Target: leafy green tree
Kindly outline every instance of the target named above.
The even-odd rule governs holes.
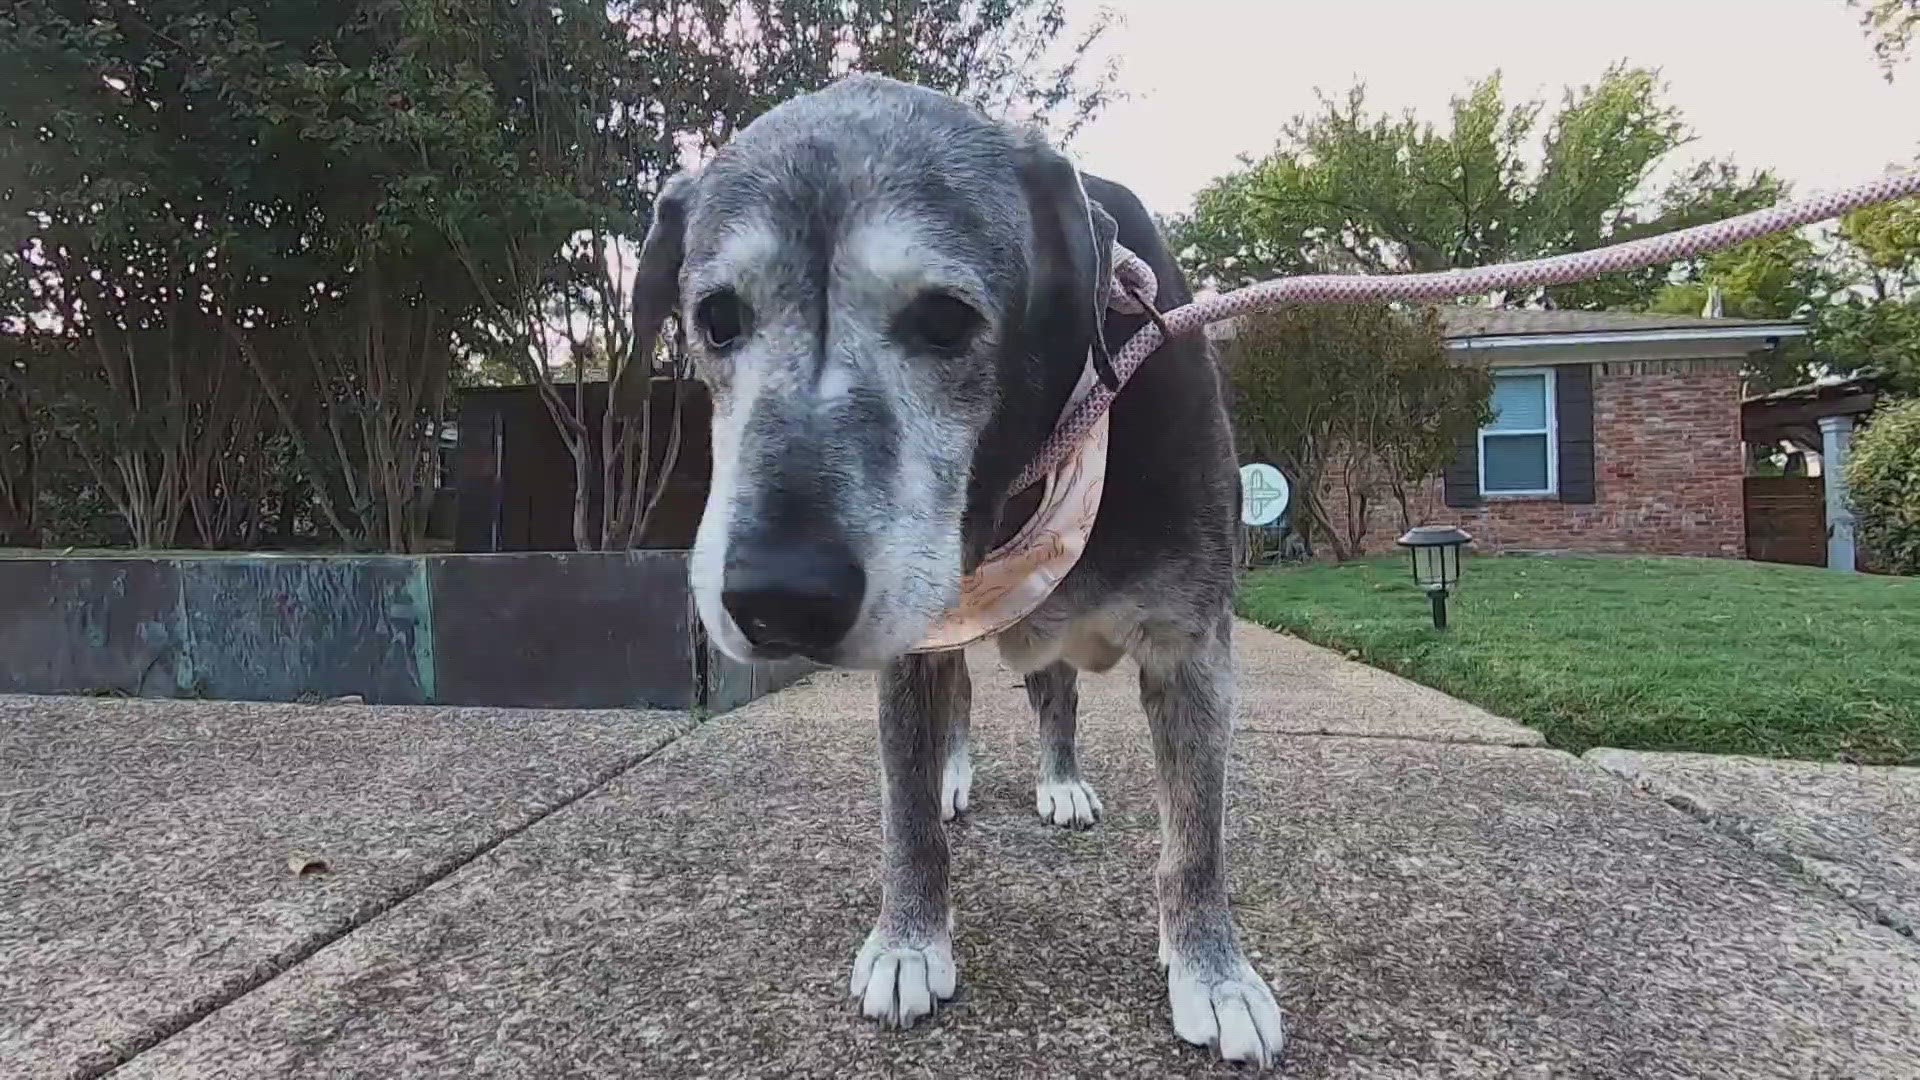
[[[1433,309],[1414,314],[1383,307],[1305,305],[1238,319],[1226,357],[1237,436],[1243,455],[1275,464],[1291,478],[1302,531],[1327,542],[1338,561],[1360,554],[1373,508],[1386,503],[1394,508],[1402,528],[1411,524],[1411,491],[1451,461],[1458,440],[1490,420],[1491,379],[1482,366],[1451,362]]]
[[[1453,101],[1449,126],[1439,131],[1410,115],[1390,116],[1369,109],[1362,86],[1289,122],[1274,152],[1207,186],[1190,213],[1171,222],[1177,249],[1196,278],[1224,289],[1283,274],[1322,270],[1378,273],[1439,270],[1565,253],[1696,224],[1774,202],[1782,185],[1767,173],[1745,173],[1726,163],[1704,163],[1648,193],[1647,178],[1690,138],[1677,111],[1661,99],[1661,85],[1650,71],[1616,66],[1593,85],[1571,90],[1550,118],[1541,102],[1506,103],[1497,73]],[[1503,298],[1510,305],[1545,303],[1571,308],[1619,307],[1647,303],[1666,283],[1666,267]]]
[[[1698,261],[1685,280],[1666,286],[1647,307],[1654,313],[1700,316],[1718,296],[1720,313],[1726,317],[1769,320],[1808,319],[1820,310],[1834,287],[1826,264],[1805,234],[1788,233],[1762,238]],[[1751,358],[1746,373],[1749,391],[1756,392],[1802,384],[1812,377],[1818,351],[1810,339],[1795,339],[1768,353]]]
[[[209,496],[191,489],[209,474],[203,459],[227,441],[234,423],[235,396],[223,392],[218,334],[198,302],[211,277],[208,204],[194,177],[169,173],[164,148],[171,135],[204,121],[191,107],[208,99],[180,70],[149,62],[148,46],[157,37],[145,23],[128,31],[86,4],[25,0],[0,15],[0,156],[13,166],[0,189],[8,277],[38,301],[19,333],[36,338],[57,334],[75,347],[40,351],[43,357],[67,355],[85,369],[55,373],[36,363],[35,376],[60,375],[57,403],[45,412],[120,514],[137,545],[174,544],[189,508]],[[183,22],[174,29],[187,37],[203,31],[208,21]]]
[[[47,324],[88,344],[73,354],[93,358],[62,395],[62,429],[144,547],[174,543],[190,514],[201,543],[219,543],[232,521],[258,521],[257,493],[275,457],[256,445],[259,413],[267,401],[298,449],[325,517],[342,539],[407,547],[406,529],[374,527],[403,513],[352,495],[381,487],[354,473],[377,455],[329,454],[302,418],[333,417],[356,401],[377,400],[401,379],[376,388],[365,371],[325,369],[319,359],[357,331],[364,355],[406,357],[389,324],[341,326],[334,309],[368,296],[382,254],[370,242],[395,235],[379,186],[367,184],[367,148],[341,145],[353,135],[352,119],[324,113],[319,76],[378,24],[373,5],[321,9],[289,0],[216,10],[181,0],[154,0],[136,7],[65,0],[25,0],[7,12],[5,69],[17,77],[0,88],[0,137],[24,174],[1,193],[11,266],[28,268]],[[319,395],[302,395],[272,366],[314,372]],[[412,305],[403,301],[365,307],[398,317]],[[368,423],[366,445],[377,445],[381,424]]]
[[[1800,384],[1826,372],[1848,374],[1870,368],[1889,374],[1899,388],[1920,391],[1920,199],[1863,209],[1842,219],[1837,227],[1814,234],[1779,234],[1711,255],[1687,271],[1688,279],[1666,287],[1649,306],[1652,311],[1698,315],[1716,289],[1727,317],[1806,320],[1810,337],[1755,360],[1747,374],[1752,390],[1765,390]]]
[[[1786,319],[1804,315],[1826,284],[1819,257],[1811,240],[1799,233],[1782,233],[1756,240],[1732,249],[1707,255],[1694,278],[1668,286],[1656,297],[1648,310],[1671,314],[1700,314],[1718,294],[1722,314],[1728,317],[1755,319]]]
[[[471,135],[484,148],[461,193],[437,199],[437,219],[485,304],[475,341],[481,355],[507,362],[536,389],[574,463],[573,535],[579,549],[627,547],[643,535],[680,447],[680,378],[635,380],[646,398],[662,383],[674,394],[663,458],[655,460],[651,408],[605,411],[594,429],[583,385],[596,370],[616,378],[628,362],[683,375],[671,358],[630,356],[631,238],[642,233],[652,194],[688,152],[707,153],[766,108],[855,70],[873,71],[948,90],[1019,121],[1050,123],[1068,135],[1106,99],[1111,75],[1086,71],[1088,51],[1106,24],[1098,21],[1055,62],[1051,50],[1066,24],[1060,1],[908,4],[894,0],[617,5],[611,25],[596,2],[578,0],[536,7],[494,0],[487,16],[507,28],[466,42],[473,52],[454,67],[487,69],[491,86],[480,91],[491,113]],[[502,65],[500,40],[520,43],[526,60]],[[598,522],[588,518],[594,491],[605,492]]]
[[[1062,0],[853,0],[625,0],[534,5],[512,0],[268,0],[216,7],[185,0],[17,0],[0,12],[0,267],[21,282],[45,331],[71,340],[83,371],[61,395],[60,427],[144,545],[174,543],[188,518],[202,534],[260,516],[252,484],[225,474],[236,461],[279,475],[289,451],[309,481],[312,509],[344,543],[408,550],[418,543],[430,489],[432,439],[462,357],[501,357],[549,391],[556,371],[588,372],[587,351],[626,362],[625,265],[660,180],[682,154],[709,148],[776,100],[860,66],[944,86],[1022,117],[1052,118],[1069,130],[1105,98],[1111,81],[1087,67],[1091,36],[1055,48],[1065,27]],[[616,516],[598,531],[617,538],[648,481],[642,471],[606,480]],[[646,436],[609,427],[597,433],[601,459],[615,469]],[[592,435],[559,408],[554,419],[575,438],[584,490]],[[269,453],[253,446],[262,412],[273,418]]]
[[[1841,285],[1818,314],[1816,334],[1823,359],[1838,370],[1878,369],[1889,376],[1897,390],[1920,395],[1920,199],[1910,199],[1856,211],[1841,221],[1833,275]]]
[[[1895,69],[1909,52],[1916,28],[1920,28],[1920,0],[1847,0],[1849,6],[1861,10],[1861,21],[1887,78],[1891,81]]]
[[[1114,20],[1103,11],[1070,36],[1065,0],[737,0],[714,4],[620,0],[615,9],[638,28],[643,39],[669,43],[680,76],[700,85],[706,125],[684,128],[714,146],[730,137],[734,130],[773,105],[853,71],[879,73],[950,92],[1010,121],[1042,125],[1068,140],[1113,97],[1115,66],[1091,67],[1095,48]]]

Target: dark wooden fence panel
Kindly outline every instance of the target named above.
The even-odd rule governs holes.
[[[1815,477],[1747,477],[1744,488],[1745,516],[1749,558],[1753,560],[1816,566],[1823,566],[1827,563],[1825,499],[1822,479]]]
[[[546,407],[533,386],[462,390],[458,407],[459,444],[454,481],[458,502],[454,548],[460,552],[576,551],[573,523],[575,464]],[[678,459],[640,547],[656,549],[690,548],[702,512],[710,475],[711,402],[704,384],[690,380],[679,383],[680,441]],[[584,388],[590,452],[588,517],[590,532],[597,541],[602,504],[599,436],[606,398],[605,383],[589,383]],[[672,380],[656,379],[650,401],[649,450],[657,469],[667,458],[673,418],[674,390]],[[563,399],[572,402],[573,386],[559,387]]]

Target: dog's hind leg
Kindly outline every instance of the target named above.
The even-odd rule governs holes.
[[[966,700],[968,679],[965,654],[959,651],[905,656],[890,663],[878,676],[883,832],[882,901],[879,919],[857,955],[850,984],[851,994],[861,1001],[864,1015],[902,1028],[931,1013],[937,1001],[953,995],[958,977],[951,944],[952,921],[949,897],[949,850],[941,816],[942,781],[953,702]]]
[[[1282,1018],[1272,993],[1244,956],[1229,907],[1224,829],[1225,783],[1235,704],[1231,621],[1223,617],[1197,640],[1154,642],[1139,654],[1141,696],[1152,734],[1157,774],[1156,792],[1162,832],[1162,852],[1157,881],[1160,904],[1160,957],[1165,964],[1175,1033],[1188,1042],[1215,1046],[1224,1059],[1272,1064],[1283,1042]]]
[[[1038,721],[1040,748],[1036,793],[1036,811],[1042,820],[1063,827],[1081,829],[1092,827],[1104,813],[1099,798],[1083,778],[1078,765],[1076,739],[1078,695],[1076,670],[1066,661],[1059,661],[1025,676],[1024,686]]]
[[[955,653],[961,658],[957,673],[945,698],[934,703],[934,708],[945,708],[946,726],[946,747],[941,790],[941,819],[948,822],[969,809],[972,772],[970,753],[970,720],[971,688],[969,672],[962,653]]]

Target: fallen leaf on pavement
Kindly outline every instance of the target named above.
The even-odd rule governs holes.
[[[286,861],[289,869],[296,877],[303,877],[313,874],[330,872],[331,868],[327,860],[322,857],[301,852],[296,852],[289,855]]]

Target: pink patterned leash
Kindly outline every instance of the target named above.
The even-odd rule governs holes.
[[[1111,360],[1121,387],[1167,336],[1194,332],[1211,323],[1290,304],[1321,303],[1357,304],[1396,301],[1436,301],[1500,290],[1566,284],[1608,273],[1643,268],[1729,248],[1754,239],[1835,217],[1869,206],[1920,194],[1920,171],[1905,171],[1848,188],[1717,222],[1588,251],[1518,262],[1429,273],[1394,275],[1313,275],[1276,279],[1191,303],[1165,313],[1141,328]],[[1108,408],[1116,392],[1097,384],[1087,398],[1064,418],[1011,489],[1019,493],[1052,471]],[[1114,289],[1110,307],[1130,313],[1154,313],[1139,298],[1157,296],[1155,275],[1143,260],[1124,250],[1113,271],[1120,287]]]

